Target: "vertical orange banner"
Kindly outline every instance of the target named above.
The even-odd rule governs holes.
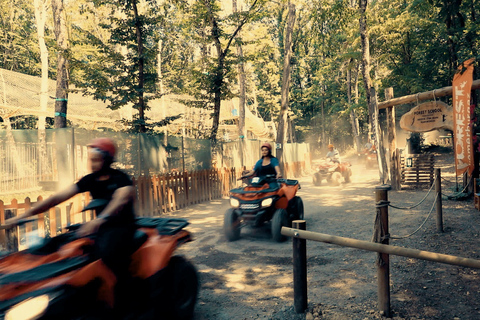
[[[452,87],[453,105],[454,127],[454,148],[456,171],[456,175],[463,175],[468,169],[468,174],[472,174],[474,168],[472,138],[472,129],[470,125],[470,104],[471,88],[473,80],[474,58],[465,61],[460,65],[453,79]]]

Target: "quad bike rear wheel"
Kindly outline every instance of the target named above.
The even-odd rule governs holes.
[[[198,274],[195,266],[183,257],[179,256],[173,256],[170,260],[167,269],[168,274],[167,279],[169,286],[168,290],[169,294],[168,299],[167,310],[158,310],[161,312],[168,315],[167,319],[184,320],[188,320],[193,319],[195,306],[198,294],[199,285]],[[162,286],[166,284],[158,284]]]
[[[340,172],[333,172],[332,176],[331,177],[331,181],[333,186],[339,186],[341,181],[342,176]]]
[[[226,237],[228,241],[234,241],[239,239],[241,230],[240,225],[240,221],[238,215],[234,209],[230,208],[225,212],[224,219],[224,232]]]
[[[283,242],[287,240],[287,237],[281,234],[281,230],[283,226],[290,227],[289,223],[288,214],[286,210],[280,208],[275,211],[272,219],[271,226],[271,231],[273,240],[277,242]]]

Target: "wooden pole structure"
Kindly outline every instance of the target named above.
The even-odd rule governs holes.
[[[435,168],[435,180],[436,202],[436,222],[437,232],[442,233],[444,232],[443,225],[443,219],[442,204],[441,183],[441,169],[439,168]]]
[[[293,244],[293,261],[294,303],[295,313],[303,313],[307,308],[308,303],[307,294],[307,273],[306,244],[306,240],[297,238],[294,238],[292,242]],[[297,229],[304,230],[306,229],[306,220],[294,220],[292,223],[293,227]]]
[[[442,254],[395,246],[348,238],[319,233],[284,227],[282,227],[282,235],[309,240],[321,242],[360,249],[369,251],[385,253],[393,255],[402,256],[441,263],[471,268],[480,269],[480,260],[459,257],[457,256]]]
[[[382,316],[390,317],[391,313],[390,304],[390,287],[389,254],[385,253],[378,253],[377,262],[377,274],[378,304],[379,310]],[[391,189],[389,185],[382,185],[375,188],[376,201],[377,205],[377,223],[380,224],[375,227],[379,229],[379,237],[377,241],[385,245],[389,245],[389,239],[385,236],[389,234],[388,215],[388,190]]]
[[[452,96],[452,87],[450,86],[431,91],[415,94],[410,95],[392,99],[378,103],[378,109],[384,109],[388,107],[393,106],[404,104],[412,102],[427,100],[432,100],[439,97],[446,96]],[[472,81],[472,90],[479,89],[480,87],[480,79]]]
[[[377,157],[379,168],[380,183],[385,184],[388,179],[388,169],[386,161],[385,150],[383,140],[383,133],[380,127],[379,122],[379,113],[377,101],[377,95],[374,87],[371,87],[370,90],[371,95],[370,102],[372,110],[372,130],[373,130],[372,134],[375,134],[375,145],[377,149]]]
[[[390,183],[392,187],[392,190],[400,190],[400,181],[397,180],[399,167],[397,166],[396,151],[396,138],[395,115],[395,109],[391,106],[387,108],[387,121],[388,141],[388,145],[389,151],[388,155],[389,163],[389,171]],[[393,88],[390,87],[385,90],[385,99],[389,100],[393,98]]]

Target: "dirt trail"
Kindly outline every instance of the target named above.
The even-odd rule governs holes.
[[[243,229],[240,241],[229,242],[225,239],[222,229],[224,212],[229,208],[228,200],[224,199],[190,207],[175,213],[175,217],[184,217],[191,223],[189,229],[196,239],[182,248],[180,252],[192,260],[198,268],[201,276],[201,288],[195,320],[279,319],[330,319],[378,319],[375,253],[361,250],[314,242],[307,242],[308,272],[308,293],[309,309],[306,314],[295,314],[293,306],[292,242],[276,243],[271,239],[268,226],[258,229]],[[412,259],[391,256],[391,295],[392,309],[395,319],[480,319],[480,281],[477,270],[452,266]],[[354,164],[352,182],[338,187],[323,186],[313,186],[311,175],[299,178],[302,187],[298,194],[304,201],[307,230],[362,240],[371,241],[375,216],[374,189],[378,184],[378,171],[364,169],[361,164]],[[401,240],[394,240],[391,244],[406,247],[479,259],[480,213],[473,208],[473,200],[463,201],[443,200],[445,233],[437,235],[434,213],[414,236]],[[434,198],[433,192],[421,205],[411,210],[398,210],[390,208],[390,233],[399,236],[411,233],[421,225],[431,208]],[[392,204],[405,207],[418,203],[425,195],[427,190],[389,192],[389,199]],[[437,162],[445,179],[444,193],[449,193],[452,179],[451,166],[453,162],[450,156],[441,156]]]

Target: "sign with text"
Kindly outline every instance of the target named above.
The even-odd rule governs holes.
[[[474,168],[473,157],[472,135],[470,107],[470,100],[471,88],[473,80],[474,58],[462,62],[454,76],[452,86],[453,105],[454,127],[454,148],[456,171],[456,176],[461,175],[468,171],[468,174],[472,174]]]
[[[402,116],[400,122],[400,127],[405,130],[413,132],[426,132],[438,129],[444,129],[453,130],[453,109],[446,104],[440,101],[433,101],[429,102],[423,103],[413,108],[407,113]]]

